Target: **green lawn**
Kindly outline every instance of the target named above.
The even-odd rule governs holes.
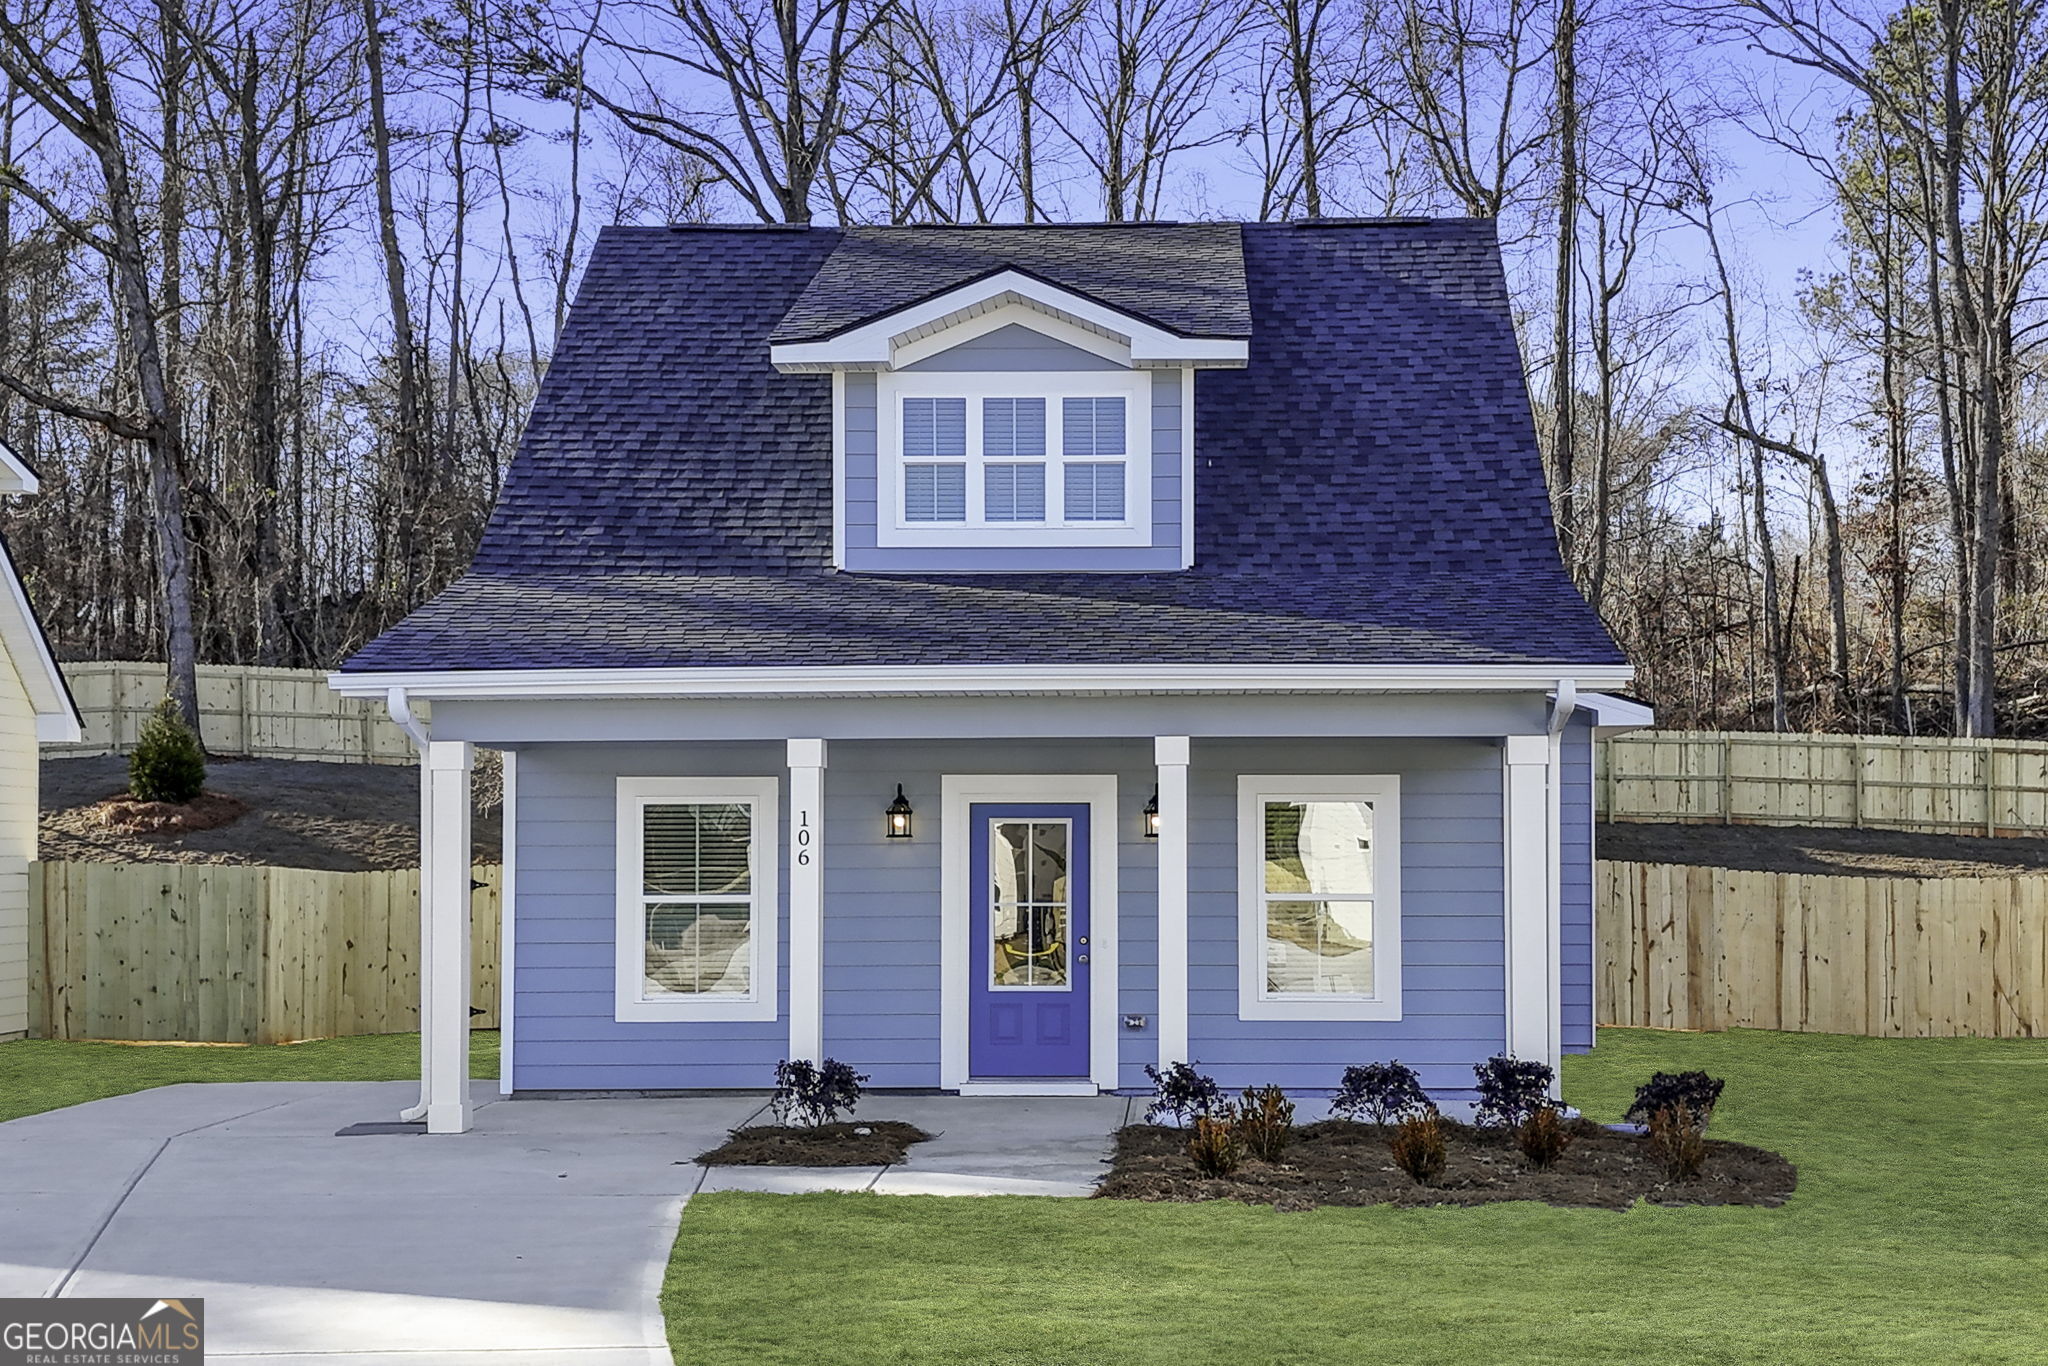
[[[102,1098],[175,1083],[242,1081],[356,1081],[417,1079],[419,1035],[393,1033],[275,1046],[135,1045],[22,1039],[0,1044],[0,1121]],[[472,1033],[471,1076],[488,1079],[498,1074],[498,1034],[492,1030]]]
[[[1609,1030],[1594,1055],[1566,1062],[1566,1096],[1598,1118],[1616,1118],[1651,1070],[1702,1067],[1729,1080],[1714,1132],[1778,1149],[1800,1166],[1800,1190],[1784,1209],[1561,1210],[1530,1204],[1439,1210],[1334,1209],[1294,1215],[1232,1205],[1178,1206],[1023,1198],[711,1195],[691,1201],[682,1220],[662,1300],[679,1363],[1072,1363],[1076,1366],[1203,1363],[1685,1363],[2042,1362],[2048,1351],[2048,1042],[1884,1040],[1755,1032],[1695,1035]]]

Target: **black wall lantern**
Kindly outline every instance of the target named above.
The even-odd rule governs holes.
[[[886,837],[909,839],[912,835],[913,809],[904,793],[903,786],[899,784],[895,798],[886,810]]]
[[[1157,787],[1143,809],[1144,832],[1147,838],[1158,838],[1160,833],[1160,811]]]

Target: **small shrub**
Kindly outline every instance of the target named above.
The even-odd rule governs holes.
[[[144,724],[129,760],[130,795],[145,801],[181,804],[190,803],[201,794],[206,774],[206,759],[198,738],[187,724],[172,699],[163,700]]]
[[[1258,1089],[1246,1088],[1236,1109],[1237,1127],[1247,1155],[1262,1162],[1277,1161],[1291,1139],[1295,1106],[1276,1085]]]
[[[1346,1067],[1331,1108],[1333,1114],[1382,1126],[1427,1113],[1435,1108],[1422,1087],[1416,1071],[1396,1061]]]
[[[771,1109],[778,1124],[820,1125],[834,1121],[842,1110],[849,1113],[855,1108],[868,1075],[855,1073],[850,1065],[828,1058],[821,1065],[805,1060],[785,1060],[777,1064]]]
[[[1444,1124],[1440,1115],[1433,1111],[1401,1120],[1389,1141],[1389,1149],[1396,1164],[1420,1185],[1431,1185],[1442,1175],[1447,1163],[1447,1149]]]
[[[1237,1171],[1244,1156],[1244,1144],[1232,1107],[1225,1103],[1218,1113],[1196,1115],[1187,1147],[1189,1156],[1199,1171],[1211,1177],[1228,1177]]]
[[[1144,1118],[1150,1124],[1160,1123],[1163,1117],[1171,1117],[1176,1126],[1185,1127],[1196,1118],[1217,1111],[1223,1104],[1220,1089],[1214,1080],[1198,1072],[1187,1062],[1176,1062],[1163,1074],[1148,1064],[1143,1070],[1155,1086],[1155,1097]]]
[[[1666,1108],[1652,1112],[1648,1124],[1650,1147],[1664,1163],[1668,1175],[1675,1181],[1688,1181],[1697,1177],[1703,1168],[1706,1155],[1705,1126],[1694,1123],[1680,1109]]]
[[[1516,1130],[1518,1145],[1523,1153],[1536,1168],[1547,1169],[1554,1165],[1572,1144],[1574,1136],[1558,1107],[1546,1104],[1533,1111]]]
[[[1659,1072],[1640,1088],[1624,1119],[1647,1124],[1651,1149],[1659,1156],[1673,1180],[1684,1181],[1698,1177],[1706,1157],[1706,1131],[1726,1082],[1699,1071],[1674,1074]]]
[[[1535,1110],[1550,1105],[1548,1095],[1553,1076],[1552,1069],[1544,1062],[1519,1060],[1508,1054],[1498,1054],[1474,1068],[1480,1100],[1475,1104],[1475,1120],[1479,1125],[1519,1129]]]

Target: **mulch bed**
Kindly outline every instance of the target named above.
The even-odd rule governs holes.
[[[1111,1169],[1096,1191],[1097,1197],[1157,1201],[1237,1200],[1286,1210],[1387,1204],[1399,1206],[1474,1205],[1529,1199],[1559,1206],[1625,1209],[1639,1199],[1666,1205],[1782,1205],[1796,1187],[1796,1168],[1779,1155],[1742,1144],[1710,1140],[1703,1174],[1694,1181],[1674,1184],[1640,1135],[1618,1133],[1583,1119],[1573,1122],[1574,1143],[1550,1170],[1537,1169],[1524,1158],[1507,1131],[1447,1123],[1448,1167],[1435,1186],[1419,1186],[1393,1163],[1382,1128],[1337,1119],[1301,1126],[1277,1164],[1249,1160],[1229,1179],[1199,1174],[1186,1151],[1186,1130],[1147,1125],[1127,1126],[1117,1133]]]
[[[928,1140],[934,1136],[906,1122],[835,1122],[814,1127],[766,1125],[732,1129],[726,1142],[694,1159],[702,1165],[760,1165],[825,1167],[882,1165],[903,1162],[911,1145]]]

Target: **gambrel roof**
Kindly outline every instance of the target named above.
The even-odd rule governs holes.
[[[1480,219],[1351,223],[1000,228],[611,228],[602,234],[471,573],[345,664],[346,672],[635,667],[973,664],[1035,656],[1075,664],[1622,664],[1623,658],[1560,564],[1493,225]],[[1246,368],[1202,371],[1195,387],[1194,568],[1171,573],[853,574],[833,569],[832,377],[777,371],[770,343],[838,332],[1001,269],[1017,269],[1169,329],[1249,340]]]

